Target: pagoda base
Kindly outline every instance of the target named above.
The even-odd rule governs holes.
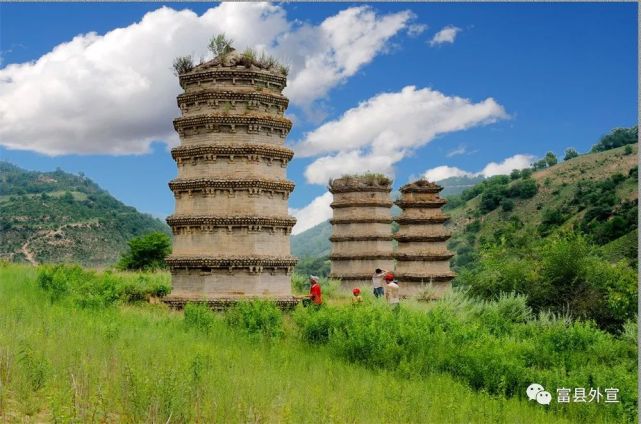
[[[266,298],[264,297],[249,297],[245,296],[229,297],[206,298],[190,297],[181,297],[170,294],[161,301],[174,309],[180,310],[184,309],[185,305],[189,303],[204,305],[215,311],[223,311],[234,306],[240,302],[247,302],[256,300],[272,302],[279,308],[284,311],[293,310],[303,298],[291,296]]]
[[[226,298],[279,298],[292,296],[291,285],[291,274],[285,269],[267,270],[260,272],[254,272],[244,269],[236,269],[231,272],[227,269],[214,268],[205,270],[198,268],[181,268],[172,270],[172,294],[168,297],[191,299],[199,299],[204,300]]]
[[[399,288],[401,297],[415,297],[421,295],[421,300],[436,300],[442,298],[452,291],[452,285],[450,281],[446,281],[427,283],[404,281],[399,278]]]

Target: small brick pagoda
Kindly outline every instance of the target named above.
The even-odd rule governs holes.
[[[392,181],[384,176],[370,174],[359,176],[347,176],[330,181],[328,189],[333,195],[333,201],[330,206],[333,210],[331,241],[332,245],[330,277],[340,279],[346,288],[361,287],[370,287],[373,273],[376,268],[393,270],[394,262],[392,254],[391,211],[392,202],[390,197]]]
[[[422,179],[400,187],[401,197],[394,203],[402,209],[402,213],[396,220],[400,228],[393,238],[398,242],[398,247],[394,255],[397,262],[395,274],[400,283],[400,288],[402,296],[410,296],[417,293],[427,286],[431,287],[434,299],[440,297],[447,291],[451,289],[451,281],[456,275],[450,270],[449,261],[453,255],[447,248],[446,242],[452,236],[444,227],[444,223],[450,218],[442,213],[441,208],[447,203],[446,199],[440,198],[439,193],[443,187]]]
[[[286,179],[286,168],[294,153],[283,145],[293,123],[283,116],[289,100],[281,94],[286,85],[286,72],[280,67],[245,60],[241,54],[232,51],[179,74],[179,82],[184,91],[177,99],[182,116],[174,120],[174,126],[180,137],[180,145],[170,152],[178,167],[178,177],[168,184],[176,199],[175,214],[166,219],[174,234],[173,254],[167,259],[171,271],[173,290],[167,301],[176,305],[187,300],[226,301],[242,298],[267,298],[284,301],[292,299],[290,279],[296,260],[290,253],[290,234],[296,219],[288,215],[288,198],[295,185]]]

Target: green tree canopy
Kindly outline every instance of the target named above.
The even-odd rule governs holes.
[[[565,154],[564,161],[566,161],[574,158],[579,156],[579,153],[574,148],[570,147],[566,149],[565,150]]]
[[[129,248],[127,252],[123,254],[118,264],[118,268],[129,270],[152,270],[166,268],[165,257],[171,253],[171,240],[169,236],[160,232],[152,232],[132,239],[128,242]]]

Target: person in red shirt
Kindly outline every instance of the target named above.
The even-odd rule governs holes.
[[[322,305],[322,298],[321,287],[319,283],[319,278],[315,276],[310,276],[310,283],[311,285],[310,290],[310,294],[309,296],[311,301],[314,305],[318,306]]]

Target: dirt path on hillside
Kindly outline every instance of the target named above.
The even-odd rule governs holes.
[[[33,252],[29,248],[30,242],[37,238],[52,238],[57,235],[62,236],[64,228],[75,228],[90,227],[91,223],[83,222],[78,222],[74,223],[70,223],[61,225],[57,229],[53,230],[43,230],[36,232],[36,234],[29,238],[21,247],[20,251],[25,257],[28,262],[32,265],[37,266],[38,263]]]
[[[28,239],[22,246],[20,251],[23,253],[26,259],[31,265],[35,266],[39,265],[38,264],[33,254],[28,248],[29,242],[30,244],[31,239]]]

